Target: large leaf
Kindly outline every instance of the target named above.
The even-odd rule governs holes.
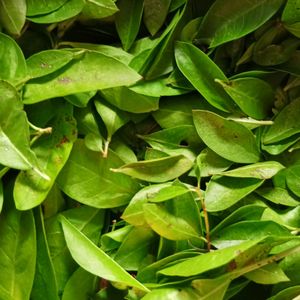
[[[81,18],[86,19],[84,18],[93,19],[99,19],[104,18],[110,16],[114,14],[119,10],[113,0],[86,0],[86,3],[83,10],[82,9]]]
[[[109,207],[117,207],[128,203],[130,199],[138,189],[137,183],[128,176],[121,174],[117,174],[110,171],[111,168],[117,168],[123,164],[122,160],[114,153],[110,151],[107,158],[103,158],[99,153],[88,150],[81,139],[74,143],[74,146],[68,161],[58,177],[58,184],[64,192],[72,198],[80,202],[91,206],[100,208]]]
[[[10,37],[0,32],[0,62],[1,66],[0,73],[0,79],[6,80],[10,82],[15,82],[24,79],[26,76],[27,71],[26,68],[26,64],[24,56],[21,50],[14,40]]]
[[[220,177],[216,176],[211,179],[207,187],[205,194],[205,201],[207,210],[212,212],[224,210],[230,207],[252,192],[262,184],[264,180],[259,179],[255,178],[240,178]]]
[[[29,133],[29,128],[26,114],[23,110],[23,105],[16,90],[9,84],[1,80],[0,85],[0,104],[1,108],[0,113],[0,163],[6,166],[13,168],[24,170],[32,169],[40,174],[41,174],[37,167],[37,160],[35,155],[30,148]]]
[[[176,62],[180,70],[184,75],[209,103],[219,109],[226,111],[230,111],[234,110],[234,105],[232,100],[217,82],[215,82],[215,79],[224,80],[228,80],[221,69],[204,53],[194,45],[182,42],[177,42],[175,50],[175,54]]]
[[[163,182],[174,179],[180,176],[190,170],[193,164],[192,161],[183,155],[175,155],[162,158],[135,162],[127,164],[117,169],[113,169],[113,172],[121,173],[126,174],[139,179],[152,182]]]
[[[165,209],[163,207],[156,204],[144,204],[143,209],[144,207],[144,215],[147,222],[152,229],[160,235],[168,239],[175,240],[182,240],[194,238],[198,238],[198,235],[194,228],[185,220],[179,217],[177,217],[171,214]]]
[[[237,0],[231,1],[229,6],[227,0],[217,0],[210,8],[204,18],[199,30],[197,38],[199,38],[210,44],[210,47],[215,47],[226,42],[239,38],[255,30],[273,16],[283,3],[283,0],[254,0],[250,1],[244,0]]]
[[[75,121],[73,117],[73,108],[67,103],[60,103],[57,106],[57,114],[50,124],[52,128],[52,134],[41,137],[33,146],[33,151],[36,153],[39,164],[50,178],[50,180],[46,180],[38,175],[32,170],[22,171],[17,177],[14,188],[14,198],[17,209],[22,210],[30,209],[38,205],[44,201],[52,187],[57,176],[68,159],[77,134]]]
[[[143,1],[139,0],[119,0],[117,3],[118,7],[120,10],[116,16],[116,28],[122,42],[123,48],[127,51],[132,45],[138,33],[142,17],[143,9]]]
[[[26,0],[27,6],[27,16],[32,16],[37,15],[46,14],[58,9],[59,8],[69,0],[54,0],[50,1],[30,0]]]
[[[12,196],[6,191],[5,195],[6,203],[0,219],[0,266],[1,270],[0,275],[0,299],[11,300],[20,299],[29,300],[34,278],[36,257],[36,235],[33,215],[31,211],[25,212],[18,211],[13,207]]]
[[[66,219],[62,217],[61,221],[67,245],[70,251],[72,256],[79,265],[83,268],[91,273],[103,278],[121,283],[138,288],[144,291],[148,291],[148,289],[136,280],[121,267],[104,252],[95,245],[84,235],[78,230]]]
[[[35,300],[59,300],[56,279],[52,262],[47,241],[42,212],[40,208],[36,208],[34,212],[36,229],[37,257],[35,275],[33,286],[30,299]]]
[[[44,77],[31,80],[25,85],[24,96],[24,103],[31,104],[47,99],[76,93],[85,92],[97,89],[102,89],[125,85],[129,85],[134,83],[141,78],[137,73],[119,61],[113,58],[94,51],[87,51],[77,55],[82,55],[82,57],[75,60],[69,65]]]
[[[246,77],[228,81],[219,81],[224,89],[246,115],[256,119],[262,119],[266,117],[270,112],[273,105],[274,99],[274,92],[271,86],[266,82],[258,78]]]
[[[200,137],[208,147],[219,155],[230,161],[241,163],[256,163],[260,158],[260,153],[256,143],[255,138],[251,131],[246,128],[242,125],[230,120],[228,120],[214,113],[207,111],[195,110],[193,113],[195,127]]]
[[[3,26],[10,34],[15,35],[20,35],[22,29],[25,23],[26,15],[26,0],[8,1],[10,0],[1,0],[0,3],[0,22]]]

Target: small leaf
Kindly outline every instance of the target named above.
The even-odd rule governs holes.
[[[273,106],[274,98],[274,92],[271,86],[266,82],[257,78],[245,77],[237,79],[228,81],[218,81],[224,89],[228,94],[235,102],[245,114],[253,118],[261,120],[267,116],[270,112]]]
[[[86,3],[82,11],[80,18],[85,19],[85,18],[90,19],[99,19],[111,16],[116,13],[119,10],[113,0],[86,0]]]
[[[223,111],[234,111],[234,105],[232,100],[217,82],[215,82],[215,79],[223,80],[227,81],[227,78],[218,66],[204,53],[196,47],[194,45],[182,42],[177,42],[175,50],[175,54],[176,62],[180,70],[184,75],[211,105]]]
[[[275,14],[282,4],[283,0],[254,0],[250,1],[244,0],[233,0],[229,6],[225,0],[217,0],[210,8],[204,18],[199,30],[197,38],[201,38],[211,45],[209,47],[215,47],[226,42],[237,39],[253,31],[259,27]]]
[[[151,34],[152,36],[155,35],[164,23],[168,12],[171,1],[172,0],[144,0],[144,15],[143,19],[146,26],[148,30]]]
[[[279,163],[275,161],[266,161],[259,163],[253,164],[224,172],[220,173],[219,174],[223,176],[235,177],[244,178],[250,178],[267,179],[271,178],[284,168],[284,166]]]
[[[296,286],[289,287],[285,289],[282,290],[272,297],[271,297],[266,300],[285,300],[289,299],[298,300],[300,292],[300,285],[294,285]]]
[[[250,280],[260,284],[276,284],[280,282],[285,282],[290,280],[279,266],[278,264],[274,263],[267,265],[260,268],[256,270],[244,274],[244,276]]]
[[[209,212],[221,211],[226,209],[230,207],[236,203],[249,194],[261,185],[265,181],[260,179],[252,178],[241,178],[219,177],[217,176],[212,178],[208,184],[205,194],[205,201],[206,207]]]
[[[29,20],[35,23],[39,23],[43,24],[60,22],[76,16],[82,11],[85,5],[85,0],[68,0],[62,5],[57,9],[50,12],[46,14],[38,15],[36,15],[28,17]]]
[[[139,0],[119,0],[117,3],[119,11],[116,15],[116,28],[122,42],[123,47],[126,52],[132,45],[139,31],[143,10],[143,1]]]
[[[236,122],[228,120],[214,113],[207,111],[195,110],[193,113],[195,127],[200,137],[208,147],[219,155],[228,160],[240,163],[256,163],[260,158],[260,153],[256,143],[255,138],[251,131]]]
[[[67,245],[70,251],[72,256],[77,263],[83,268],[89,272],[95,275],[103,278],[109,280],[118,282],[123,283],[129,286],[133,286],[144,291],[148,292],[148,289],[135,279],[122,268],[104,252],[100,249],[94,244],[84,235],[78,230],[65,218],[61,216],[61,221]],[[86,259],[87,256],[90,259]]]
[[[288,187],[293,193],[299,197],[300,197],[300,191],[299,186],[300,188],[300,181],[299,183],[300,177],[300,165],[296,165],[289,167],[288,170],[286,177],[286,182]]]
[[[27,6],[27,16],[31,16],[38,15],[46,14],[56,10],[66,3],[69,0],[54,0],[50,1],[30,0],[26,0]]]
[[[113,58],[94,51],[89,51],[82,54],[82,58],[72,62],[69,66],[56,71],[44,77],[31,80],[25,85],[24,96],[24,103],[30,104],[53,98],[82,92],[86,92],[97,89],[102,89],[132,84],[141,78],[137,73],[119,61]]]
[[[18,0],[14,1],[6,0],[1,0],[0,3],[0,22],[3,26],[10,34],[15,35],[20,35],[23,27],[25,23],[26,15],[26,9],[27,9],[25,0]]]
[[[152,182],[163,182],[177,178],[185,173],[192,168],[193,162],[189,159],[182,155],[177,155],[173,156],[169,156],[164,158],[142,161],[135,162],[127,164],[117,169],[112,169],[113,172],[121,173],[126,174],[139,179]]]
[[[139,188],[138,184],[128,176],[111,172],[109,168],[116,168],[122,165],[123,162],[116,154],[111,151],[108,152],[108,157],[104,158],[98,153],[87,149],[84,144],[83,140],[77,140],[74,144],[72,151],[68,160],[57,179],[57,183],[64,192],[72,198],[80,202],[97,208],[112,207],[116,207],[126,205]],[[68,175],[72,173],[72,177]]]
[[[143,204],[144,211],[144,215],[147,222],[152,229],[160,235],[168,239],[173,240],[182,240],[194,238],[198,238],[199,237],[197,233],[193,227],[189,223],[183,219],[170,214],[167,210],[160,206],[155,204]]]
[[[295,134],[300,133],[300,126],[298,120],[299,115],[300,111],[300,98],[294,100],[283,108],[276,116],[274,120],[274,124],[266,129],[263,135],[263,144],[270,144],[278,142],[288,138]]]

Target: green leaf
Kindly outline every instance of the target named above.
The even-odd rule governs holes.
[[[57,113],[54,119],[50,123],[52,130],[52,134],[41,136],[32,148],[37,156],[38,163],[50,178],[50,180],[46,180],[31,170],[21,172],[17,177],[14,188],[14,198],[17,209],[22,210],[30,209],[38,205],[44,201],[52,187],[59,173],[67,161],[72,149],[73,143],[76,139],[77,135],[76,127],[76,123],[73,117],[73,109],[69,103],[58,103],[57,108]]]
[[[233,162],[244,163],[254,163],[260,160],[260,153],[256,143],[255,138],[251,131],[246,128],[242,125],[230,120],[228,120],[216,114],[209,111],[195,110],[193,113],[194,123],[199,136],[208,147],[222,157]]]
[[[218,174],[225,176],[243,178],[252,178],[265,179],[269,179],[276,175],[280,170],[284,169],[284,166],[279,163],[275,161],[267,161],[259,163],[253,164],[224,172]]]
[[[2,210],[4,198],[3,195],[3,184],[1,178],[0,181],[0,215]]]
[[[144,291],[148,292],[148,289],[135,279],[123,269],[119,265],[100,249],[95,245],[84,235],[71,224],[67,219],[62,217],[61,220],[62,225],[67,245],[70,251],[72,256],[77,263],[83,268],[89,272],[105,279],[118,282],[123,283],[129,286],[133,286]]]
[[[196,289],[199,294],[199,299],[206,300],[210,300],[223,299],[231,281],[228,279],[221,277],[216,277],[218,278],[210,279],[197,279],[192,281],[192,286]]]
[[[83,9],[80,17],[84,19],[86,18],[91,19],[99,19],[104,18],[110,16],[114,14],[118,11],[118,9],[113,0],[86,0],[86,3]]]
[[[198,300],[203,298],[199,298],[199,295],[193,289],[185,288],[184,289],[178,288],[179,289],[171,288],[159,288],[161,289],[156,289],[152,291],[142,298],[142,300],[159,300],[164,299],[189,300]]]
[[[132,84],[141,78],[137,73],[119,61],[115,59],[93,51],[88,51],[83,53],[82,52],[82,57],[71,63],[71,65],[52,73],[47,76],[29,81],[25,86],[24,95],[24,103],[31,104],[47,99],[76,93],[85,92],[97,89],[102,89]]]
[[[36,257],[36,238],[34,220],[32,211],[24,212],[17,211],[12,205],[13,201],[12,197],[6,190],[5,197],[5,205],[1,214],[0,223],[0,297],[2,299],[12,300],[19,299],[29,300],[34,278]]]
[[[232,165],[231,161],[227,160],[222,157],[218,155],[210,149],[208,148],[203,149],[197,158],[197,167],[199,168],[200,176],[201,177],[206,177],[217,174],[227,169]]]
[[[59,300],[56,279],[48,245],[47,240],[44,224],[42,212],[40,208],[36,208],[34,212],[36,231],[37,255],[36,265],[35,276],[30,299],[35,300]]]
[[[300,111],[300,98],[294,100],[283,108],[276,116],[274,120],[274,124],[266,129],[263,135],[263,144],[269,144],[278,142],[290,137],[295,134],[300,133],[300,128],[298,118]]]
[[[0,104],[1,108],[0,113],[0,163],[6,166],[13,168],[24,170],[32,169],[40,175],[42,175],[37,166],[37,160],[35,155],[30,148],[29,133],[29,129],[26,114],[23,110],[23,105],[16,90],[8,83],[0,80]]]
[[[72,275],[69,279],[66,285],[62,296],[62,300],[71,300],[75,299],[80,300],[88,299],[89,296],[94,292],[96,292],[96,276],[90,273],[79,267]]]
[[[13,83],[17,82],[24,79],[27,74],[26,64],[24,56],[21,50],[15,41],[10,37],[0,32],[0,62],[1,66],[0,73],[0,79],[6,80]]]
[[[290,23],[299,22],[300,13],[299,12],[300,5],[298,0],[288,0],[284,8],[281,19],[286,23]]]
[[[72,198],[82,203],[99,208],[117,207],[127,204],[138,189],[138,184],[129,177],[122,174],[117,174],[110,171],[111,168],[117,168],[123,164],[122,160],[117,155],[110,151],[107,158],[104,158],[96,152],[91,151],[86,148],[82,140],[77,140],[75,143],[69,159],[59,175],[57,181],[58,184],[63,191]]]
[[[122,110],[134,113],[143,113],[157,110],[158,108],[159,97],[155,97],[143,95],[144,94],[137,93],[130,89],[126,87],[119,87],[111,89],[106,89],[101,91],[102,96],[110,103],[115,106]]]
[[[288,206],[297,206],[300,204],[299,200],[285,189],[278,187],[263,187],[255,191],[257,193],[264,198],[276,204]]]
[[[74,58],[74,54],[72,52],[63,50],[58,50],[47,50],[39,52],[29,57],[26,61],[27,66],[28,70],[28,75],[31,79],[40,77],[45,76],[54,72],[60,69],[66,65]]]
[[[118,14],[116,16],[116,28],[124,49],[126,52],[131,47],[139,31],[143,10],[143,6],[144,2],[140,0],[119,0],[117,3],[119,10]]]
[[[237,245],[203,254],[201,254],[195,257],[189,258],[181,262],[179,262],[171,266],[165,268],[159,271],[160,274],[168,276],[176,276],[187,277],[201,274],[207,271],[215,269],[222,266],[230,264],[231,261],[242,255],[255,247],[261,240],[257,239],[243,242]]]
[[[234,111],[234,105],[232,100],[222,88],[215,80],[216,79],[227,81],[227,79],[222,71],[207,55],[192,44],[181,42],[176,42],[175,55],[177,65],[183,74],[211,105],[223,111]]]
[[[284,300],[288,299],[299,300],[297,299],[300,293],[300,285],[296,285],[291,287],[290,287],[283,290],[279,292],[275,295],[274,296],[267,299],[268,300]]]
[[[266,82],[258,78],[246,77],[228,81],[218,81],[229,95],[246,115],[256,119],[263,119],[268,116],[273,106],[274,98],[274,92],[271,86]]]
[[[275,263],[271,263],[273,264],[267,265],[265,266],[253,271],[247,273],[243,275],[250,280],[260,284],[275,284],[281,282],[285,282],[290,280],[285,274],[281,268]]]
[[[128,115],[124,112],[113,107],[108,103],[104,101],[100,98],[98,98],[94,100],[94,102],[95,106],[98,113],[101,117],[106,127],[107,131],[107,140],[110,141],[114,133],[121,127],[129,121],[129,119]]]
[[[86,3],[85,0],[68,0],[57,9],[49,12],[50,13],[40,15],[36,15],[28,17],[29,20],[35,23],[42,23],[40,24],[53,23],[60,22],[76,16],[82,11]]]
[[[206,207],[209,212],[213,212],[225,210],[235,204],[256,189],[265,181],[255,178],[237,178],[225,177],[213,176],[208,185],[205,194],[205,201]]]
[[[27,11],[26,15],[29,16],[40,15],[49,13],[58,9],[65,4],[68,0],[55,0],[49,1],[31,0],[26,0],[27,6]]]
[[[157,159],[142,161],[135,162],[124,165],[117,169],[112,169],[113,172],[121,173],[126,174],[139,179],[152,182],[163,182],[177,178],[185,173],[190,170],[193,164],[191,160],[187,158],[183,155],[175,155]]]
[[[288,170],[286,177],[286,182],[288,187],[293,193],[299,197],[300,197],[299,183],[300,173],[300,165],[296,165],[289,167]]]
[[[171,0],[144,0],[144,15],[143,19],[146,26],[148,30],[151,34],[152,36],[156,34],[162,26],[164,23],[167,16]]]
[[[1,0],[0,3],[0,22],[2,25],[10,34],[15,35],[20,35],[23,27],[25,23],[26,15],[26,1],[24,0],[11,1],[9,0]]]
[[[283,0],[255,0],[251,1],[243,0],[237,0],[231,1],[231,6],[224,0],[217,0],[210,8],[204,18],[199,30],[197,38],[199,38],[210,44],[210,47],[215,47],[226,42],[240,38],[255,30],[263,24],[275,14],[282,4]]]
[[[123,240],[114,257],[115,261],[126,270],[137,271],[140,267],[143,261],[152,247],[156,237],[154,233],[150,228],[144,227],[134,227]]]
[[[151,203],[153,204],[144,204],[143,206],[145,219],[150,227],[161,236],[171,240],[183,240],[195,238],[199,237],[197,233],[193,227],[185,220],[179,217],[177,217],[169,213],[166,209],[161,206]]]

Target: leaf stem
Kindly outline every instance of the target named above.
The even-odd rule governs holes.
[[[37,133],[36,135],[49,134],[53,133],[52,132],[52,127],[42,128],[36,126],[29,121],[28,122],[29,126],[34,130],[38,132]]]
[[[201,202],[202,209],[204,216],[204,221],[205,223],[206,235],[207,249],[210,253],[211,247],[210,230],[210,228],[208,214],[207,209],[206,211],[205,201],[203,197],[199,186],[196,186],[194,190],[197,194]]]
[[[107,158],[108,154],[109,146],[111,140],[109,138],[106,142],[105,140],[103,154],[103,158]]]

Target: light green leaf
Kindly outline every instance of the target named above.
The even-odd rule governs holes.
[[[97,289],[96,288],[97,281],[96,276],[79,267],[72,275],[69,279],[64,289],[63,295],[62,296],[62,300],[83,300],[88,299],[88,298],[91,294],[95,293]]]
[[[251,131],[242,125],[224,118],[216,114],[209,111],[195,110],[193,113],[194,123],[199,136],[208,147],[219,155],[230,161],[241,163],[254,163],[260,160],[260,153],[256,143],[255,138]]]
[[[158,288],[160,289],[155,289],[153,290],[142,298],[142,300],[162,300],[160,299],[169,300],[174,300],[172,299],[181,300],[197,300],[201,299],[198,294],[193,289],[187,288],[181,289],[183,288],[174,289],[176,288]]]
[[[10,37],[0,32],[0,62],[1,66],[0,71],[0,79],[6,80],[13,83],[17,82],[24,79],[27,74],[26,64],[24,56],[21,50],[15,41]]]
[[[264,144],[270,144],[278,142],[290,137],[295,134],[300,133],[300,125],[298,121],[300,110],[300,98],[294,100],[283,108],[276,116],[274,120],[274,124],[266,129],[263,135],[262,139]]]
[[[285,300],[290,299],[295,300],[299,300],[298,297],[300,293],[300,285],[297,285],[290,287],[283,290],[279,292],[275,295],[267,299],[268,300]]]
[[[18,211],[12,206],[13,201],[12,196],[7,193],[5,195],[5,205],[3,211],[1,212],[0,225],[0,299],[11,300],[20,299],[29,300],[34,278],[36,257],[36,241],[34,219],[31,211],[25,212]]]
[[[13,168],[24,170],[32,169],[41,175],[40,171],[37,168],[37,160],[35,155],[30,148],[29,133],[29,129],[26,114],[23,110],[23,105],[16,90],[8,83],[0,80],[0,104],[1,108],[0,113],[0,163],[6,166]]]
[[[189,159],[182,155],[175,155],[157,159],[142,161],[135,162],[124,165],[117,169],[112,169],[113,172],[121,173],[126,174],[139,179],[152,182],[163,182],[177,178],[185,173],[192,168],[193,162]]]
[[[30,209],[38,205],[44,201],[52,187],[56,178],[68,159],[74,142],[77,136],[76,123],[73,117],[73,107],[67,103],[57,103],[57,113],[54,119],[47,125],[51,125],[52,129],[52,133],[43,136],[39,138],[32,148],[37,156],[38,163],[50,178],[50,180],[46,180],[31,170],[21,172],[17,177],[14,188],[14,198],[17,209],[22,210]]]
[[[152,36],[156,34],[164,23],[167,16],[171,0],[144,0],[144,14],[143,19],[146,26],[148,30],[151,34]]]
[[[156,204],[144,204],[143,206],[145,219],[150,227],[161,236],[171,240],[184,240],[194,238],[198,238],[199,236],[193,227],[185,220],[179,217],[177,217],[168,212],[165,208]]]
[[[74,58],[74,54],[69,51],[53,49],[54,50],[47,50],[39,52],[29,57],[26,61],[27,66],[28,70],[28,75],[31,79],[44,76],[54,72],[60,69],[66,65]]]
[[[58,184],[63,191],[72,198],[82,203],[99,208],[117,207],[127,204],[138,189],[138,184],[128,176],[121,174],[117,174],[110,171],[111,168],[117,168],[123,164],[122,160],[114,153],[110,151],[107,158],[103,158],[99,153],[88,150],[85,146],[83,140],[77,140],[75,143],[69,159],[59,175],[57,181]]]
[[[245,178],[271,179],[274,175],[276,175],[280,170],[284,169],[284,166],[279,163],[275,161],[267,161],[259,163],[258,163],[245,166],[241,167],[231,170],[225,172],[219,173],[219,175],[232,177]]]
[[[28,17],[29,20],[35,23],[39,23],[43,24],[60,22],[76,16],[82,11],[87,1],[83,0],[68,0],[57,9],[49,12],[50,13],[40,15],[36,15]]]
[[[141,78],[137,73],[116,59],[107,56],[94,51],[87,51],[82,53],[82,57],[73,62],[70,66],[57,71],[50,74],[46,77],[35,79],[30,81],[25,85],[24,96],[24,103],[30,104],[38,102],[43,100],[82,92],[86,92],[97,89],[102,89],[125,85],[133,84]]]
[[[143,7],[144,1],[140,0],[119,0],[117,3],[119,10],[120,10],[116,16],[116,28],[124,49],[126,52],[131,47],[139,31],[143,11]]]
[[[232,0],[229,6],[226,0],[217,0],[210,8],[203,20],[197,37],[211,45],[209,47],[215,47],[226,42],[240,38],[255,30],[263,24],[277,12],[283,2],[282,0],[254,0],[250,1],[244,0]]]
[[[108,103],[104,101],[100,98],[98,98],[94,100],[94,102],[95,106],[98,113],[101,117],[106,127],[107,131],[107,140],[110,141],[114,133],[121,127],[129,121],[129,119],[128,115],[124,112],[112,106]]]
[[[209,212],[221,211],[226,209],[230,207],[236,203],[249,194],[261,185],[265,181],[255,178],[239,178],[223,177],[213,176],[208,185],[205,194],[205,201],[206,207]]]
[[[67,219],[62,217],[61,220],[62,225],[67,245],[70,251],[72,256],[77,263],[83,268],[89,272],[100,277],[113,281],[123,283],[129,286],[133,286],[144,291],[148,292],[148,289],[130,275],[104,252],[95,245],[84,235],[71,224]]]
[[[15,35],[20,35],[23,27],[25,23],[26,15],[26,0],[18,0],[14,1],[6,0],[1,0],[0,3],[0,22],[3,26],[10,34]]]
[[[292,206],[292,207],[300,205],[300,201],[294,196],[285,189],[278,187],[263,187],[255,191],[257,193],[264,198],[276,204],[288,206]]]
[[[259,284],[275,284],[281,282],[285,282],[290,280],[279,266],[278,264],[274,263],[271,264],[267,265],[253,271],[252,271],[245,274],[243,275],[250,280],[255,282]]]
[[[3,184],[1,178],[0,181],[0,215],[2,210],[4,198],[3,195]]]
[[[300,197],[300,190],[299,188],[300,184],[299,179],[300,181],[300,165],[295,165],[288,168],[286,178],[286,182],[288,187],[293,193],[299,197]]]
[[[73,105],[81,108],[87,106],[89,101],[96,95],[97,91],[88,91],[90,92],[86,92],[69,95],[64,97],[65,99]]]
[[[44,224],[42,211],[41,208],[36,208],[34,211],[35,222],[36,232],[37,254],[36,267],[35,272],[35,276],[32,290],[30,299],[35,300],[59,300],[56,279],[48,245],[47,240]]]
[[[188,277],[201,274],[207,271],[215,269],[222,266],[228,265],[233,260],[249,251],[255,247],[262,240],[259,239],[242,242],[241,244],[222,249],[209,252],[210,253],[201,254],[195,257],[189,258],[181,262],[179,262],[171,266],[165,268],[159,271],[160,274],[168,276],[175,276]]]
[[[258,78],[246,77],[228,81],[218,81],[224,89],[228,94],[235,102],[245,114],[253,118],[261,120],[268,116],[273,106],[274,98],[274,92],[272,87],[266,82]]]
[[[31,0],[26,0],[27,6],[27,16],[31,16],[38,15],[46,14],[58,9],[68,1],[69,0],[53,0],[49,1]]]
[[[223,89],[215,80],[216,79],[227,81],[227,79],[221,69],[203,52],[192,44],[177,41],[175,49],[175,56],[177,65],[183,74],[211,105],[223,111],[234,111],[234,105],[233,101]]]
[[[102,96],[110,103],[115,106],[122,110],[134,113],[143,113],[158,110],[159,97],[155,97],[143,95],[144,94],[137,93],[130,89],[126,87],[117,87],[112,89],[106,89],[101,91]]]
[[[86,3],[82,11],[80,18],[95,19],[99,19],[104,18],[110,16],[114,14],[119,10],[113,0],[86,0]]]

